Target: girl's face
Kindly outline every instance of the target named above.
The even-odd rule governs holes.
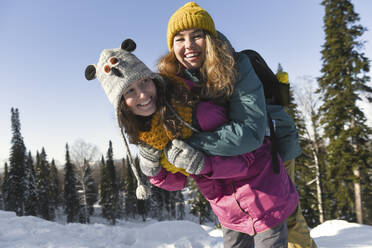
[[[152,79],[146,78],[148,79],[142,79],[131,83],[129,87],[124,91],[123,96],[128,107],[135,115],[144,116],[149,116],[156,112],[156,106],[157,94],[156,87]]]
[[[204,31],[200,29],[188,29],[179,32],[173,39],[173,50],[178,61],[187,69],[200,69],[205,59],[206,39]]]

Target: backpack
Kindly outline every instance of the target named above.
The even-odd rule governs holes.
[[[289,84],[280,82],[259,53],[255,52],[257,51],[247,49],[239,52],[239,54],[245,54],[249,59],[258,77],[263,85],[266,102],[267,105],[277,105],[288,106],[290,98],[289,95]],[[268,122],[270,130],[271,153],[273,160],[272,166],[275,173],[278,174],[280,170],[278,158],[279,151],[278,153],[279,144],[277,136],[275,129],[275,120],[272,120],[269,109],[267,108]]]
[[[276,76],[273,72],[268,66],[260,54],[253,50],[248,49],[238,52],[247,55],[258,77],[263,84],[265,99],[266,97],[266,103],[269,104],[287,106],[289,105],[289,83],[283,83],[278,80]]]

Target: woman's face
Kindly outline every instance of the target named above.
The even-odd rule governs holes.
[[[188,29],[179,32],[173,39],[173,50],[178,61],[187,69],[200,69],[205,59],[206,39],[204,31],[200,29]]]
[[[124,91],[123,95],[126,103],[128,107],[135,115],[144,116],[149,116],[153,114],[156,110],[156,106],[157,94],[156,87],[152,79],[142,79],[131,83],[129,87]]]

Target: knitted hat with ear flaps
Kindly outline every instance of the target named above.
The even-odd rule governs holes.
[[[91,65],[86,68],[85,74],[87,79],[91,80],[97,77],[105,92],[109,100],[113,104],[116,114],[118,110],[119,102],[123,93],[128,86],[135,81],[147,78],[153,78],[157,77],[157,74],[153,72],[140,60],[131,52],[135,50],[136,46],[135,41],[128,39],[122,43],[121,48],[107,49],[102,51],[97,65]]]
[[[207,11],[194,2],[188,2],[174,13],[169,20],[168,24],[167,37],[168,47],[171,52],[173,45],[173,40],[175,35],[179,32],[183,30],[195,28],[196,29],[202,29],[207,31],[216,38],[217,34],[213,20]]]
[[[85,76],[88,81],[97,78],[102,86],[109,100],[113,105],[118,118],[119,103],[125,89],[132,83],[138,80],[149,78],[154,78],[159,77],[157,73],[152,72],[146,65],[133,54],[131,52],[135,50],[136,46],[135,41],[128,39],[122,43],[121,48],[103,50],[98,61],[97,65],[88,65],[85,71]],[[122,129],[120,130],[125,143],[132,170],[137,180],[138,185],[136,193],[138,199],[147,199],[151,193],[150,189],[144,184],[132,160],[128,143]]]

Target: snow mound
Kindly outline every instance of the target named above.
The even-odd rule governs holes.
[[[100,223],[88,224],[63,224],[44,220],[40,218],[29,216],[17,217],[14,212],[0,211],[0,248],[223,248],[222,234],[221,229],[216,229],[212,226],[200,225],[194,222],[184,220],[182,221],[165,221],[159,222],[155,220],[151,220],[144,222],[132,222],[121,220],[114,226]],[[311,230],[311,234],[319,248],[372,248],[372,226],[346,222],[341,220],[331,220],[324,223]]]
[[[363,248],[372,247],[372,226],[368,225],[363,225],[354,223],[350,223],[346,221],[342,220],[331,220],[327,221],[311,230],[311,235],[316,241],[319,245],[320,243],[319,248],[324,247],[342,247],[346,248],[353,247]]]
[[[129,247],[144,248],[200,248],[204,247],[219,248],[223,247],[221,237],[212,237],[198,224],[188,221],[169,221],[157,222],[144,226],[136,225],[129,222],[122,222],[118,225],[113,226],[101,224],[61,224],[30,216],[18,217],[12,212],[0,211],[0,247],[3,248],[104,248],[125,248]]]

